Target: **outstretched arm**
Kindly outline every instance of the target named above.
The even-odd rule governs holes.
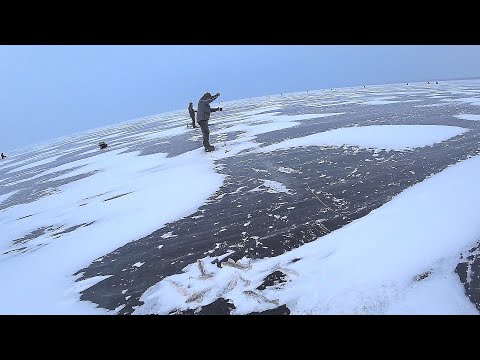
[[[210,98],[206,100],[209,104],[210,103],[212,102],[220,96],[220,93],[218,93],[214,95]]]

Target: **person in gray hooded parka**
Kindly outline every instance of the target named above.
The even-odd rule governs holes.
[[[220,96],[220,92],[212,96],[208,91],[201,98],[198,103],[197,112],[197,122],[202,130],[203,138],[203,144],[205,151],[209,152],[214,150],[214,146],[210,145],[209,140],[209,134],[208,121],[210,118],[210,112],[222,111],[222,108],[219,107],[215,108],[210,108],[210,103],[212,102]]]

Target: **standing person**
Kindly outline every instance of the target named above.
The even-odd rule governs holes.
[[[196,128],[195,121],[195,112],[197,112],[197,111],[193,109],[193,103],[191,102],[190,101],[188,109],[190,116],[192,120],[192,127],[195,128]]]
[[[2,152],[1,154],[1,159],[7,158],[6,157]]]
[[[209,134],[208,121],[210,117],[210,112],[222,111],[222,108],[219,107],[215,108],[210,108],[210,103],[212,102],[220,96],[220,92],[212,96],[208,91],[201,98],[198,103],[197,112],[197,122],[202,130],[203,138],[203,145],[206,152],[212,151],[216,148],[210,144],[209,139]]]

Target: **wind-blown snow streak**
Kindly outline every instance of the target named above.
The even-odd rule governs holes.
[[[23,166],[18,167],[14,167],[13,169],[8,171],[7,173],[16,172],[17,172],[46,164],[47,164],[56,160],[57,157],[53,157],[55,158],[49,158],[40,160]]]
[[[480,115],[468,114],[462,114],[460,115],[455,115],[456,118],[467,120],[480,121]]]
[[[461,102],[477,106],[480,106],[480,98],[472,97],[466,97],[468,98],[450,99],[445,99],[441,101],[448,101]]]
[[[398,103],[401,101],[385,100],[372,100],[364,102],[364,104],[369,105],[384,105],[396,103]]]
[[[290,139],[258,149],[259,152],[266,152],[293,147],[304,146],[336,146],[349,145],[370,148],[381,148],[389,150],[403,150],[414,147],[433,145],[434,144],[462,134],[469,130],[463,128],[451,126],[427,125],[377,125],[373,126],[342,128],[314,134],[300,138]]]
[[[0,204],[7,199],[17,192],[18,191],[11,191],[13,192],[8,192],[10,193],[0,195]]]
[[[185,131],[185,127],[177,127],[170,129],[161,131],[151,134],[146,135],[142,138],[147,139],[154,139],[168,137],[179,135],[184,133]]]

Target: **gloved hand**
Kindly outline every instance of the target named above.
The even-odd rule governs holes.
[[[219,110],[220,111],[224,110],[220,107]]]
[[[214,96],[218,96],[216,97],[220,96],[220,94],[218,91],[217,94]]]

